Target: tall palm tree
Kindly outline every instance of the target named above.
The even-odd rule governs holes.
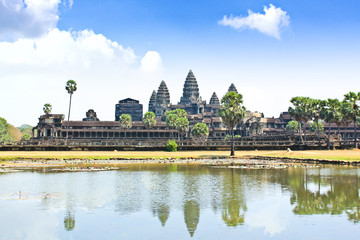
[[[289,107],[289,113],[295,120],[299,122],[299,138],[303,144],[305,140],[305,145],[307,145],[306,134],[306,125],[305,125],[310,119],[310,99],[311,98],[307,97],[297,96],[299,97],[293,97],[290,101],[293,105],[293,107]],[[304,140],[303,140],[301,131],[301,127],[304,123],[303,133],[304,131]]]
[[[127,114],[123,114],[120,116],[119,123],[120,127],[124,129],[128,129],[132,127],[132,119],[131,115]],[[126,138],[126,130],[125,132],[125,140]]]
[[[179,139],[180,141],[180,136],[185,136],[189,129],[189,122],[187,118],[185,117],[181,117],[176,120],[176,129],[178,130],[179,134]]]
[[[156,124],[155,114],[153,112],[149,111],[144,114],[144,117],[142,121],[146,129],[148,129],[148,140],[150,140],[149,131],[149,129],[154,127]]]
[[[358,148],[357,139],[357,120],[360,116],[360,92],[356,93],[350,91],[349,93],[344,95],[344,99],[343,101],[349,104],[349,107],[347,109],[347,118],[352,120],[354,123],[354,142],[355,148]]]
[[[331,122],[335,122],[335,123],[339,121],[340,113],[340,101],[337,99],[331,99],[329,98],[326,102],[326,106],[325,104],[323,109],[324,115],[324,120],[327,124],[328,122],[328,133],[327,148],[329,151],[330,147],[330,142],[331,126]]]
[[[234,92],[227,92],[221,100],[221,107],[218,111],[219,116],[221,117],[224,124],[231,132],[232,139],[231,144],[231,152],[230,156],[234,156],[234,129],[241,121],[244,118],[245,114],[245,108],[243,105],[243,97],[241,94]]]
[[[77,83],[73,80],[68,80],[66,84],[66,87],[65,88],[70,95],[69,107],[68,120],[69,122],[70,116],[71,105],[72,97],[73,93],[77,90]]]
[[[323,110],[326,103],[325,101],[317,99],[310,99],[310,115],[312,119],[315,123],[316,125],[318,137],[318,144],[319,150],[321,147],[321,139],[320,134],[319,121],[323,119],[324,119],[324,112]]]

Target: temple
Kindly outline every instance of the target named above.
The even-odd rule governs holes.
[[[64,114],[47,114],[40,116],[37,126],[33,128],[33,139],[43,140],[49,139],[117,141],[126,138],[127,141],[142,141],[151,140],[154,145],[156,141],[166,140],[172,137],[181,139],[177,130],[168,128],[165,121],[165,112],[176,109],[183,109],[186,111],[190,129],[183,139],[191,140],[191,130],[195,124],[201,122],[207,124],[209,131],[208,141],[223,141],[225,137],[229,133],[218,114],[220,106],[220,100],[214,91],[208,103],[201,97],[197,80],[192,70],[190,70],[185,79],[182,96],[177,104],[172,104],[170,98],[170,92],[165,81],[161,81],[157,91],[152,91],[148,104],[148,111],[154,112],[157,119],[156,125],[150,129],[146,129],[142,122],[143,112],[143,105],[137,100],[130,98],[126,98],[118,102],[115,106],[115,121],[100,121],[95,111],[91,109],[86,112],[86,117],[81,121],[64,121]],[[235,134],[243,137],[241,138],[260,136],[277,136],[286,134],[286,126],[288,122],[292,120],[291,116],[286,112],[281,113],[279,117],[265,118],[263,114],[259,112],[254,112],[247,110],[245,116],[240,124],[236,127]],[[335,124],[330,125],[334,133],[338,129],[343,139],[349,139],[353,137],[354,131],[351,126],[342,126],[339,130]],[[122,129],[119,125],[119,117],[123,114],[129,114],[132,118],[132,127],[129,129]],[[228,88],[228,92],[239,92],[232,82]],[[329,127],[325,125],[325,131]],[[308,125],[304,127],[309,129]]]

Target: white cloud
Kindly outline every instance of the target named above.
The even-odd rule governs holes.
[[[150,72],[157,71],[160,69],[162,69],[162,61],[159,53],[155,51],[148,51],[142,59],[141,62],[141,69],[146,72]]]
[[[69,7],[72,8],[73,4],[73,0],[69,0]]]
[[[248,17],[234,17],[231,15],[230,17],[224,16],[222,20],[218,22],[220,25],[233,27],[235,29],[243,29],[247,28],[251,29],[256,30],[269,36],[276,37],[274,38],[280,39],[281,37],[280,30],[284,27],[288,26],[290,22],[290,18],[286,11],[283,11],[280,7],[276,8],[274,5],[270,4],[270,7],[264,6],[264,14],[258,13],[254,13],[250,10],[248,10]]]
[[[14,42],[0,42],[0,76],[2,89],[8,89],[0,95],[0,102],[9,102],[0,109],[0,116],[5,118],[12,124],[19,125],[26,122],[35,124],[44,103],[50,102],[53,106],[53,113],[67,113],[68,95],[65,90],[65,84],[68,79],[75,79],[78,83],[78,91],[74,94],[71,118],[75,120],[81,120],[88,109],[92,108],[98,113],[98,117],[102,120],[114,120],[115,105],[118,100],[128,97],[139,99],[144,106],[145,110],[153,88],[157,88],[164,70],[160,54],[155,51],[148,51],[142,57],[136,56],[132,48],[125,48],[120,44],[90,30],[85,30],[77,32],[63,31],[55,28],[40,37],[33,39],[27,38],[19,39]],[[14,109],[22,109],[15,112]]]
[[[46,32],[50,29],[55,28],[57,23],[59,19],[58,14],[58,6],[61,0],[0,0],[0,37],[4,39],[15,39],[18,37],[35,37],[40,35]]]
[[[71,117],[75,120],[81,120],[88,109],[93,108],[101,120],[114,120],[115,105],[119,99],[130,97],[138,99],[144,104],[145,109],[153,88],[157,87],[160,77],[164,71],[160,54],[155,51],[146,51],[138,57],[130,47],[125,47],[101,34],[96,34],[92,30],[72,31],[59,30],[56,26],[58,19],[58,6],[60,2],[67,3],[70,8],[73,4],[73,0],[0,0],[0,37],[8,41],[0,41],[0,81],[2,92],[0,96],[0,101],[8,103],[0,108],[0,116],[5,118],[12,124],[17,126],[23,123],[28,123],[35,125],[40,114],[43,104],[48,102],[52,104],[54,113],[67,113],[68,95],[65,90],[65,84],[68,79],[75,79],[78,84],[78,91],[74,94]],[[148,95],[143,94],[148,91]]]

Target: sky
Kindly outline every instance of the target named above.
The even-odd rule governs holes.
[[[65,89],[66,80],[73,79],[79,86],[72,99],[71,120],[81,120],[88,109],[94,109],[99,119],[113,121],[115,117],[115,104],[120,100],[128,97],[140,100],[146,113],[152,91],[157,90],[162,80],[166,82],[170,93],[171,103],[175,104],[179,102],[187,73],[191,69],[197,79],[202,99],[208,102],[215,91],[220,99],[233,82],[244,98],[244,105],[248,110],[263,112],[266,117],[277,117],[290,106],[289,100],[295,96],[306,96],[323,99],[332,98],[342,99],[344,94],[350,91],[359,92],[360,68],[360,0],[336,0],[321,1],[305,0],[220,0],[195,1],[181,0],[39,0],[0,0],[0,116],[15,126],[25,124],[36,125],[44,104],[49,102],[53,107],[52,113],[65,114],[67,119],[69,95]]]

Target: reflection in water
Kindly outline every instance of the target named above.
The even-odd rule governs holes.
[[[357,175],[339,175],[335,170],[330,176],[326,174],[321,175],[320,168],[317,176],[315,171],[310,171],[306,169],[302,169],[289,176],[289,183],[292,189],[291,204],[295,205],[293,212],[300,215],[325,214],[341,214],[347,212],[349,220],[355,223],[359,222],[359,217],[358,210],[360,205],[358,177]],[[321,191],[324,186],[327,191]]]
[[[70,231],[74,230],[75,226],[75,218],[73,214],[68,211],[67,214],[64,219],[64,227],[66,231]]]
[[[246,203],[244,197],[243,187],[241,181],[241,175],[235,172],[236,170],[232,168],[230,176],[224,179],[223,184],[223,197],[222,218],[224,222],[225,222],[227,226],[235,227],[240,224],[244,224],[245,212],[247,210]]]
[[[187,227],[189,233],[192,238],[199,222],[200,214],[200,207],[199,203],[194,200],[189,200],[191,201],[186,201],[184,205],[184,215],[185,223]]]
[[[100,226],[110,232],[119,229],[129,235],[118,235],[128,239],[135,227],[140,223],[155,233],[168,234],[165,238],[171,238],[171,233],[185,233],[177,239],[194,238],[215,239],[215,235],[206,235],[206,231],[212,232],[219,231],[225,234],[245,234],[246,238],[263,238],[251,233],[250,228],[264,228],[264,237],[268,233],[278,239],[286,239],[291,228],[299,229],[300,233],[297,239],[308,238],[301,233],[311,230],[309,227],[315,224],[316,228],[325,224],[311,215],[316,215],[326,217],[326,228],[346,231],[353,226],[357,227],[359,234],[360,210],[359,177],[360,169],[340,167],[269,169],[238,169],[212,168],[203,166],[169,165],[153,165],[129,166],[120,171],[114,171],[94,173],[21,173],[0,175],[0,194],[10,194],[19,190],[36,193],[51,192],[62,193],[59,197],[16,201],[0,199],[0,211],[5,214],[0,220],[0,232],[4,232],[4,226],[8,223],[6,213],[10,214],[4,206],[11,205],[13,209],[31,209],[32,215],[44,218],[49,217],[42,213],[54,212],[62,212],[51,217],[61,216],[56,224],[64,227],[61,239],[68,239],[66,234],[74,234],[84,231],[90,231],[93,226]],[[279,220],[276,225],[275,217],[281,220],[286,216],[286,224]],[[19,221],[16,217],[21,214],[13,214],[14,222]],[[148,238],[157,239],[165,237],[157,235]],[[259,224],[253,224],[260,219],[264,221]],[[25,229],[34,229],[29,224]],[[338,227],[339,221],[345,228]],[[273,211],[260,211],[268,208]],[[75,211],[77,225],[75,229]],[[105,222],[99,220],[99,214]],[[5,231],[10,237],[11,231]],[[335,222],[333,215],[338,215]],[[38,224],[44,222],[34,220]],[[315,223],[308,224],[311,220]],[[303,226],[306,230],[302,231]]]

